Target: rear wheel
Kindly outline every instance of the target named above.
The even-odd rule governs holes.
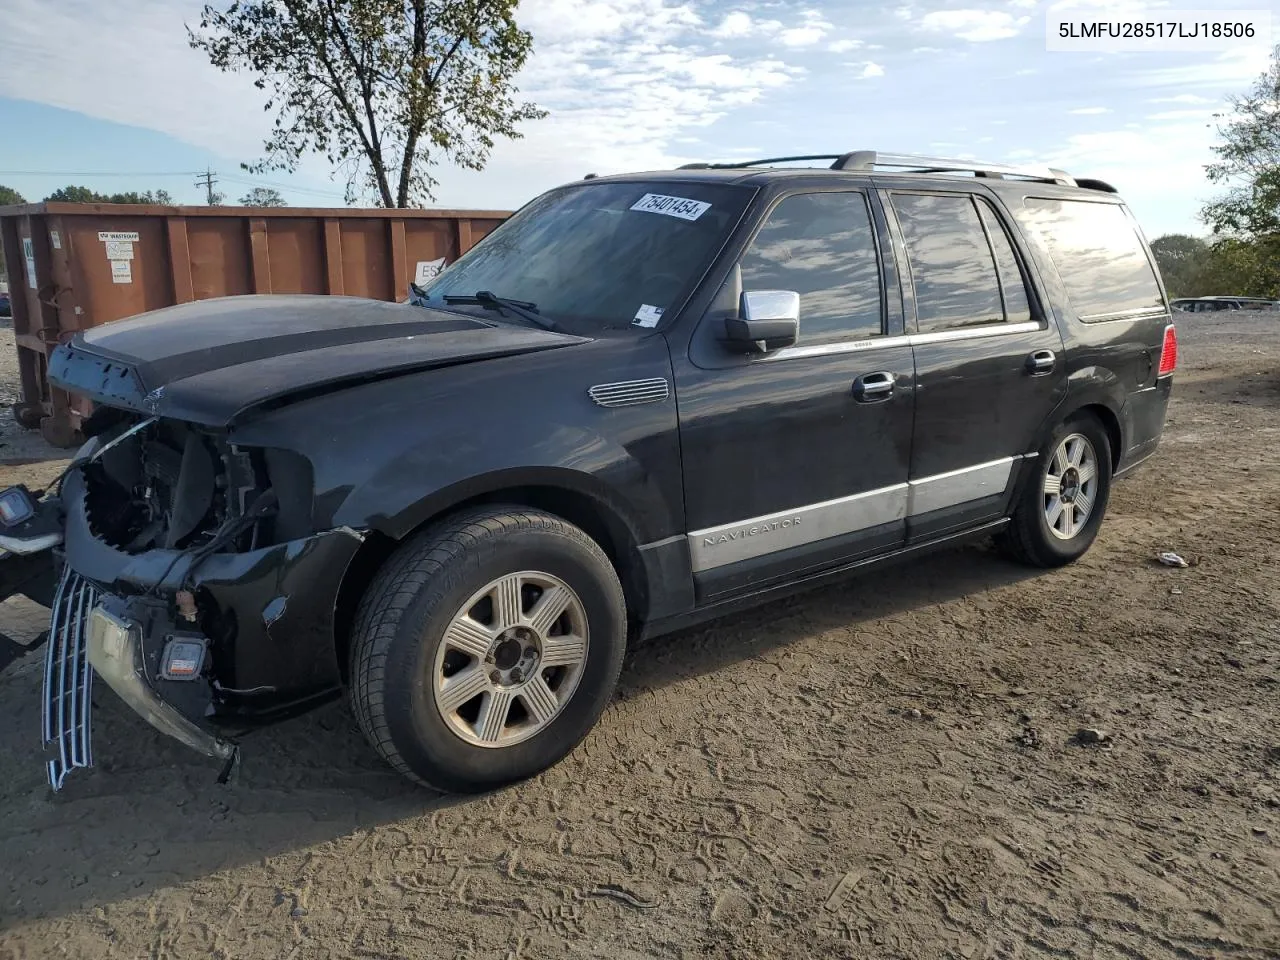
[[[605,708],[616,684],[625,644],[625,604],[616,573],[600,547],[578,528],[550,514],[514,507],[473,510],[429,529],[400,549],[372,584],[357,613],[352,648],[352,707],[366,736],[387,761],[407,776],[438,789],[459,792],[481,791],[533,775],[559,760],[581,741]]]
[[[1112,474],[1111,450],[1106,432],[1096,418],[1088,414],[1078,414],[1056,427],[1040,449],[1035,472],[1020,495],[1009,527],[1000,537],[1001,546],[1016,559],[1039,567],[1052,567],[1070,563],[1085,553],[1096,538],[1108,504]]]

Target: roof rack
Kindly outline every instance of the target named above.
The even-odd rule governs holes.
[[[1049,167],[1011,165],[965,160],[880,152],[872,150],[861,150],[838,154],[789,156],[731,163],[692,163],[683,165],[678,169],[741,169],[787,162],[824,160],[831,161],[829,170],[873,172],[877,168],[904,168],[904,172],[921,173],[971,173],[976,176],[1002,179],[1008,177],[1077,186],[1077,181],[1065,172]],[[1083,181],[1090,188],[1115,192],[1114,188],[1099,181]]]

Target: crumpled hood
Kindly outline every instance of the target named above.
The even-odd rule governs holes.
[[[255,408],[360,382],[419,370],[584,343],[586,338],[505,324],[496,325],[458,314],[353,297],[268,295],[219,298],[174,306],[80,332],[55,350],[49,362],[49,379],[55,386],[105,404],[215,426],[226,426]]]

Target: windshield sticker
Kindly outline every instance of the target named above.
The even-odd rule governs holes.
[[[649,328],[655,327],[659,321],[664,311],[664,308],[646,304],[642,304],[632,321],[633,325]]]
[[[652,194],[646,194],[629,208],[636,211],[656,213],[691,221],[695,221],[711,207],[710,203],[672,196]]]

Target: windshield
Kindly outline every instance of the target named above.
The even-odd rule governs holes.
[[[730,232],[753,194],[753,188],[727,184],[647,181],[640,183],[584,183],[546,193],[512,216],[428,286],[424,295],[434,304],[444,304],[446,297],[470,297],[483,290],[502,298],[536,304],[538,312],[563,327],[594,329],[656,326],[665,312],[687,296]]]

